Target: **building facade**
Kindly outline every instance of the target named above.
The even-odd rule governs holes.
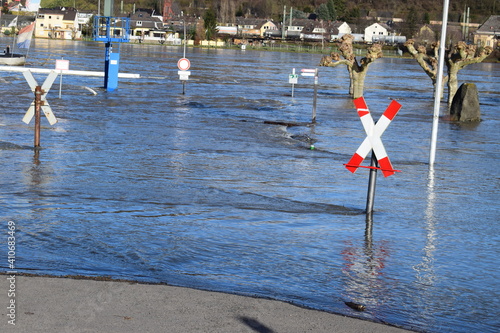
[[[497,48],[500,38],[500,15],[491,15],[488,19],[484,24],[480,26],[474,35],[474,43],[479,46],[489,46],[493,48]]]
[[[60,7],[51,9],[44,8],[40,8],[36,20],[34,37],[41,38],[66,39],[81,39],[81,31],[79,28],[77,16],[77,11],[73,8]]]

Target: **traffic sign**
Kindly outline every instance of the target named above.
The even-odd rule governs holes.
[[[306,76],[315,77],[317,74],[317,69],[301,69],[301,76]]]
[[[298,82],[298,74],[289,74],[289,84],[297,84]]]
[[[56,70],[69,70],[69,60],[56,59]]]
[[[55,79],[57,78],[58,74],[56,71],[51,71],[41,87],[42,91],[41,99],[42,103],[41,108],[49,122],[51,126],[56,123],[57,119],[53,113],[47,100],[46,99],[46,95],[49,91]],[[29,70],[22,72],[27,81],[33,93],[38,85],[38,84]],[[24,122],[28,125],[35,114],[35,101],[34,99],[22,120]]]
[[[188,80],[191,73],[190,71],[186,71],[180,70],[182,71],[178,71],[179,79],[182,81]]]
[[[189,59],[185,58],[180,58],[177,64],[179,70],[184,71],[185,71],[189,70],[190,66],[190,62]]]
[[[376,124],[375,124],[363,96],[354,100],[357,111],[367,135],[365,139],[347,164],[345,164],[346,168],[353,173],[356,171],[372,148],[380,167],[375,169],[381,169],[385,178],[393,174],[399,170],[394,170],[380,137],[401,108],[401,104],[394,100],[390,104]]]

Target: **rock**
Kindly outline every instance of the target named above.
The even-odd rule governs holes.
[[[346,305],[353,309],[357,311],[363,311],[367,308],[363,305],[352,302],[344,302]]]
[[[478,94],[477,88],[475,84],[471,83],[465,83],[460,86],[452,101],[450,111],[451,121],[470,122],[475,122],[480,121],[480,110]]]

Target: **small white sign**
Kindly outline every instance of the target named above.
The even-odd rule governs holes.
[[[315,69],[301,69],[301,76],[305,76],[312,77],[316,76],[317,70]]]
[[[61,70],[61,71],[65,70],[69,70],[69,60],[58,59],[60,60],[56,60],[56,65],[55,69],[57,70]]]
[[[289,74],[289,84],[297,84],[298,82],[298,74]]]
[[[178,71],[179,78],[181,81],[185,81],[189,79],[189,75],[192,73],[190,71],[186,71],[180,70],[182,71]]]

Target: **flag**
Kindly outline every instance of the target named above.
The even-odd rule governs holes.
[[[17,44],[18,48],[29,48],[31,41],[31,40],[35,25],[35,21],[29,25],[25,27],[20,30],[18,35]]]
[[[17,25],[18,17],[16,16],[9,24],[8,26],[9,28],[12,27],[16,27]]]

